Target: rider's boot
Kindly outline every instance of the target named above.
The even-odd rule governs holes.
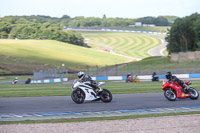
[[[99,90],[101,89],[97,88],[96,87],[96,92],[99,97]]]
[[[188,90],[183,88],[181,88],[181,91],[185,93],[188,93]]]
[[[185,89],[183,88],[180,89],[182,90],[180,91],[185,92]]]
[[[188,89],[184,89],[184,92],[187,93],[188,93]]]
[[[100,91],[99,87],[95,87],[93,90],[96,92],[97,96],[99,96],[99,89]]]

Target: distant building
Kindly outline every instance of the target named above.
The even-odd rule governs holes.
[[[129,25],[129,27],[135,27],[135,25]]]
[[[142,27],[142,22],[135,22],[135,25],[129,25],[129,27]]]
[[[142,22],[135,22],[135,27],[141,27],[142,26]]]
[[[152,24],[142,24],[142,22],[135,22],[135,25],[129,25],[129,27],[154,27],[156,25]]]
[[[154,27],[156,25],[152,24],[144,24],[141,26],[146,27]]]

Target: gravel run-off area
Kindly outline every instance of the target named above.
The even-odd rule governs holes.
[[[0,132],[3,133],[109,133],[107,132],[116,133],[200,133],[200,114],[196,114],[192,115],[188,115],[170,116],[159,117],[141,118],[134,119],[114,120],[95,121],[81,122],[59,123],[50,123],[30,124],[18,124],[4,125],[0,125]]]

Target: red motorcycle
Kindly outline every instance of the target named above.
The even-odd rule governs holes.
[[[128,76],[126,80],[126,83],[131,82],[135,81],[134,80],[133,76]]]
[[[193,100],[194,100],[198,99],[199,95],[198,91],[194,88],[188,86],[192,84],[191,81],[186,81],[185,80],[184,85],[187,89],[183,92],[181,90],[182,87],[177,83],[173,82],[165,81],[163,81],[163,85],[162,90],[164,91],[164,95],[166,98],[167,99],[170,101],[174,101],[177,99],[175,98],[180,98],[184,99],[185,98],[189,98]]]

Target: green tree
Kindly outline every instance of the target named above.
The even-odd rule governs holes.
[[[13,19],[14,18],[10,17],[6,19],[4,18],[0,18],[0,37],[1,39],[5,39],[8,38],[9,34],[12,29],[12,26],[14,22],[13,23]]]
[[[70,16],[66,15],[64,15],[60,18],[63,19],[70,19]]]
[[[152,17],[148,16],[149,17],[145,17],[137,19],[138,22],[142,22],[144,24],[154,24],[155,18],[156,17]]]
[[[195,40],[194,40],[197,46],[195,47],[197,47],[196,50],[200,50],[200,16],[198,16],[198,19],[194,22],[194,26],[193,29],[195,32]]]
[[[166,39],[168,42],[167,48],[169,53],[176,52],[192,51],[199,50],[200,48],[199,41],[200,43],[200,31],[199,33],[200,27],[200,23],[199,25],[200,19],[200,15],[196,13],[189,16],[188,16],[184,18],[180,18],[176,19],[174,24],[169,32],[169,34],[166,38]]]
[[[157,26],[168,26],[169,25],[168,20],[164,17],[160,16],[156,18],[155,17],[154,24]]]
[[[76,33],[75,31],[68,30],[70,31],[65,32],[67,33],[67,42],[74,44],[76,44],[82,46],[84,45],[83,38],[80,33]]]
[[[103,19],[106,19],[107,18],[105,14],[103,15]]]

